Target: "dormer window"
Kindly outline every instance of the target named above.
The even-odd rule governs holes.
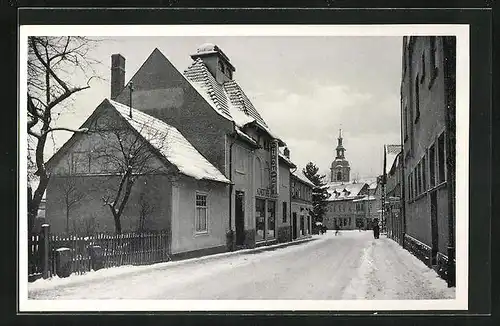
[[[225,71],[223,63],[220,61],[218,61],[219,70],[223,73],[225,73]]]

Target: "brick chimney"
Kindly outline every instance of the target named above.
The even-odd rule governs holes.
[[[115,100],[125,86],[125,58],[120,54],[113,54],[111,57],[111,100]]]

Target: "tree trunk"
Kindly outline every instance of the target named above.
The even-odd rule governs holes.
[[[122,233],[121,220],[119,215],[114,212],[113,213],[114,220],[115,226],[115,230],[117,234],[121,234]]]

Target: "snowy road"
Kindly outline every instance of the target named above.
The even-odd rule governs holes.
[[[114,275],[108,270],[108,276],[92,277],[91,272],[86,275],[72,277],[68,280],[39,280],[29,285],[29,299],[239,299],[310,299],[314,300],[381,299],[435,299],[454,298],[454,289],[447,288],[446,283],[422,263],[394,242],[382,236],[379,240],[373,239],[371,232],[345,231],[339,236],[334,236],[332,232],[306,243],[279,249],[251,254],[234,255],[215,259],[183,263],[166,263],[145,267],[129,267],[116,269],[127,273]]]

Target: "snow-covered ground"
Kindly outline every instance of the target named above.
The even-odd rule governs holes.
[[[438,299],[455,298],[455,288],[447,288],[446,282],[438,277],[436,273],[390,239],[384,237],[374,240],[371,232],[344,231],[338,237],[332,232],[302,244],[261,252],[245,251],[239,254],[221,254],[213,257],[157,264],[149,266],[127,266],[107,269],[62,279],[39,280],[29,284],[29,299],[207,299],[302,299],[321,300],[336,299],[340,300],[357,299]]]

